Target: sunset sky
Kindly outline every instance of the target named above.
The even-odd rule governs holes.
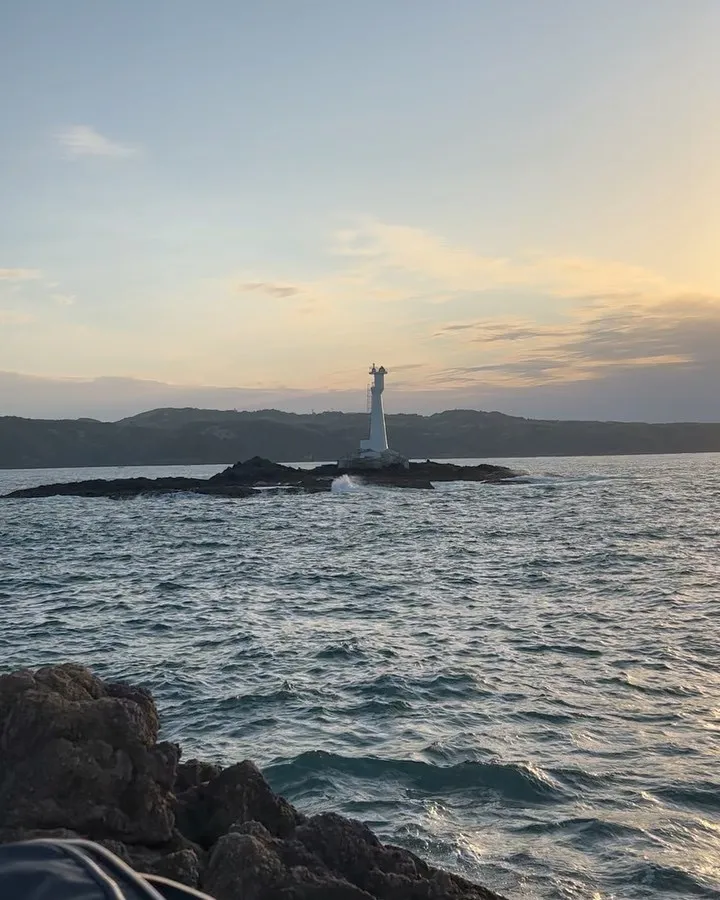
[[[114,417],[161,405],[364,410],[367,366],[374,361],[388,366],[387,409],[431,412],[461,406],[532,416],[666,420],[720,418],[720,3],[715,0],[299,0],[122,0],[4,0],[0,9],[0,414]]]

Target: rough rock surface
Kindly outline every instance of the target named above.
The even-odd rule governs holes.
[[[0,675],[0,843],[39,837],[83,837],[98,841],[139,871],[161,875],[204,890],[218,900],[480,900],[502,900],[495,893],[428,865],[408,851],[382,844],[365,825],[332,813],[306,818],[283,798],[274,794],[255,765],[247,761],[225,768],[195,760],[180,764],[180,747],[158,740],[158,714],[151,695],[140,688],[103,682],[82,666],[67,664]]]
[[[40,498],[53,496],[102,497],[112,499],[123,499],[151,494],[195,493],[213,496],[224,496],[238,498],[244,498],[253,494],[252,488],[239,484],[227,484],[217,485],[209,483],[207,479],[199,479],[184,477],[162,477],[156,478],[137,477],[124,479],[98,479],[42,485],[16,490],[6,496],[16,498]]]
[[[177,821],[181,832],[200,845],[209,848],[235,824],[256,820],[261,822],[273,835],[284,837],[291,833],[303,819],[285,799],[274,794],[257,767],[249,760],[227,768],[206,784],[202,784],[178,795]]]
[[[0,828],[52,829],[65,828],[132,843],[160,844],[171,839],[174,823],[172,792],[180,749],[174,744],[158,743],[158,716],[151,696],[139,690],[103,684],[82,667],[69,665],[39,669],[35,674],[23,671],[0,677],[0,720],[3,726],[0,741]]]
[[[465,481],[499,483],[512,480],[518,474],[505,467],[486,464],[467,466],[436,462],[410,463],[408,468],[398,465],[370,471],[362,470],[340,469],[337,464],[328,464],[309,469],[300,469],[271,462],[257,456],[243,462],[239,462],[208,479],[178,477],[115,479],[102,479],[44,485],[20,489],[7,494],[6,498],[39,498],[57,496],[101,497],[120,499],[149,494],[187,493],[238,498],[257,496],[257,489],[279,489],[287,493],[312,493],[331,491],[333,479],[341,475],[350,475],[367,484],[414,489],[433,489],[433,481]]]

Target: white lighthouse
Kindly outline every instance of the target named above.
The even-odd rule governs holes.
[[[369,439],[360,441],[360,448],[349,456],[339,461],[339,468],[347,470],[372,468],[376,469],[394,466],[400,466],[407,468],[409,464],[407,459],[395,451],[389,449],[385,421],[382,395],[384,391],[384,382],[387,371],[384,366],[377,367],[374,362],[369,371],[373,379],[370,389],[371,398],[370,407]]]
[[[374,363],[368,373],[373,376],[373,383],[371,387],[371,399],[369,439],[361,441],[360,449],[381,453],[388,450],[388,446],[382,396],[384,389],[384,380],[387,370],[381,365],[378,369]]]

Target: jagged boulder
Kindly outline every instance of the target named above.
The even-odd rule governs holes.
[[[151,696],[140,689],[105,684],[79,665],[63,665],[0,676],[0,828],[40,830],[64,828],[84,834],[138,844],[160,844],[172,838],[174,821],[172,789],[180,751],[176,745],[158,742],[158,716]]]
[[[284,838],[304,819],[285,799],[274,794],[259,770],[252,762],[247,761],[228,767],[206,784],[201,784],[178,796],[178,825],[183,834],[200,845],[209,848],[235,824],[253,821],[259,822],[273,835]]]

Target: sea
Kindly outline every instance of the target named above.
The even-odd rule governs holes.
[[[182,742],[185,756],[228,762],[249,758],[260,764],[273,787],[307,813],[333,809],[367,823],[383,838],[517,900],[532,898],[720,898],[720,454],[499,460],[524,473],[507,485],[443,484],[434,491],[371,488],[341,477],[327,495],[289,496],[270,491],[246,500],[180,495],[123,500],[63,498],[0,501],[0,669],[75,660],[88,664],[101,676],[145,685],[155,693],[165,738]],[[0,491],[60,480],[160,474],[211,475],[222,466],[1,471]]]

